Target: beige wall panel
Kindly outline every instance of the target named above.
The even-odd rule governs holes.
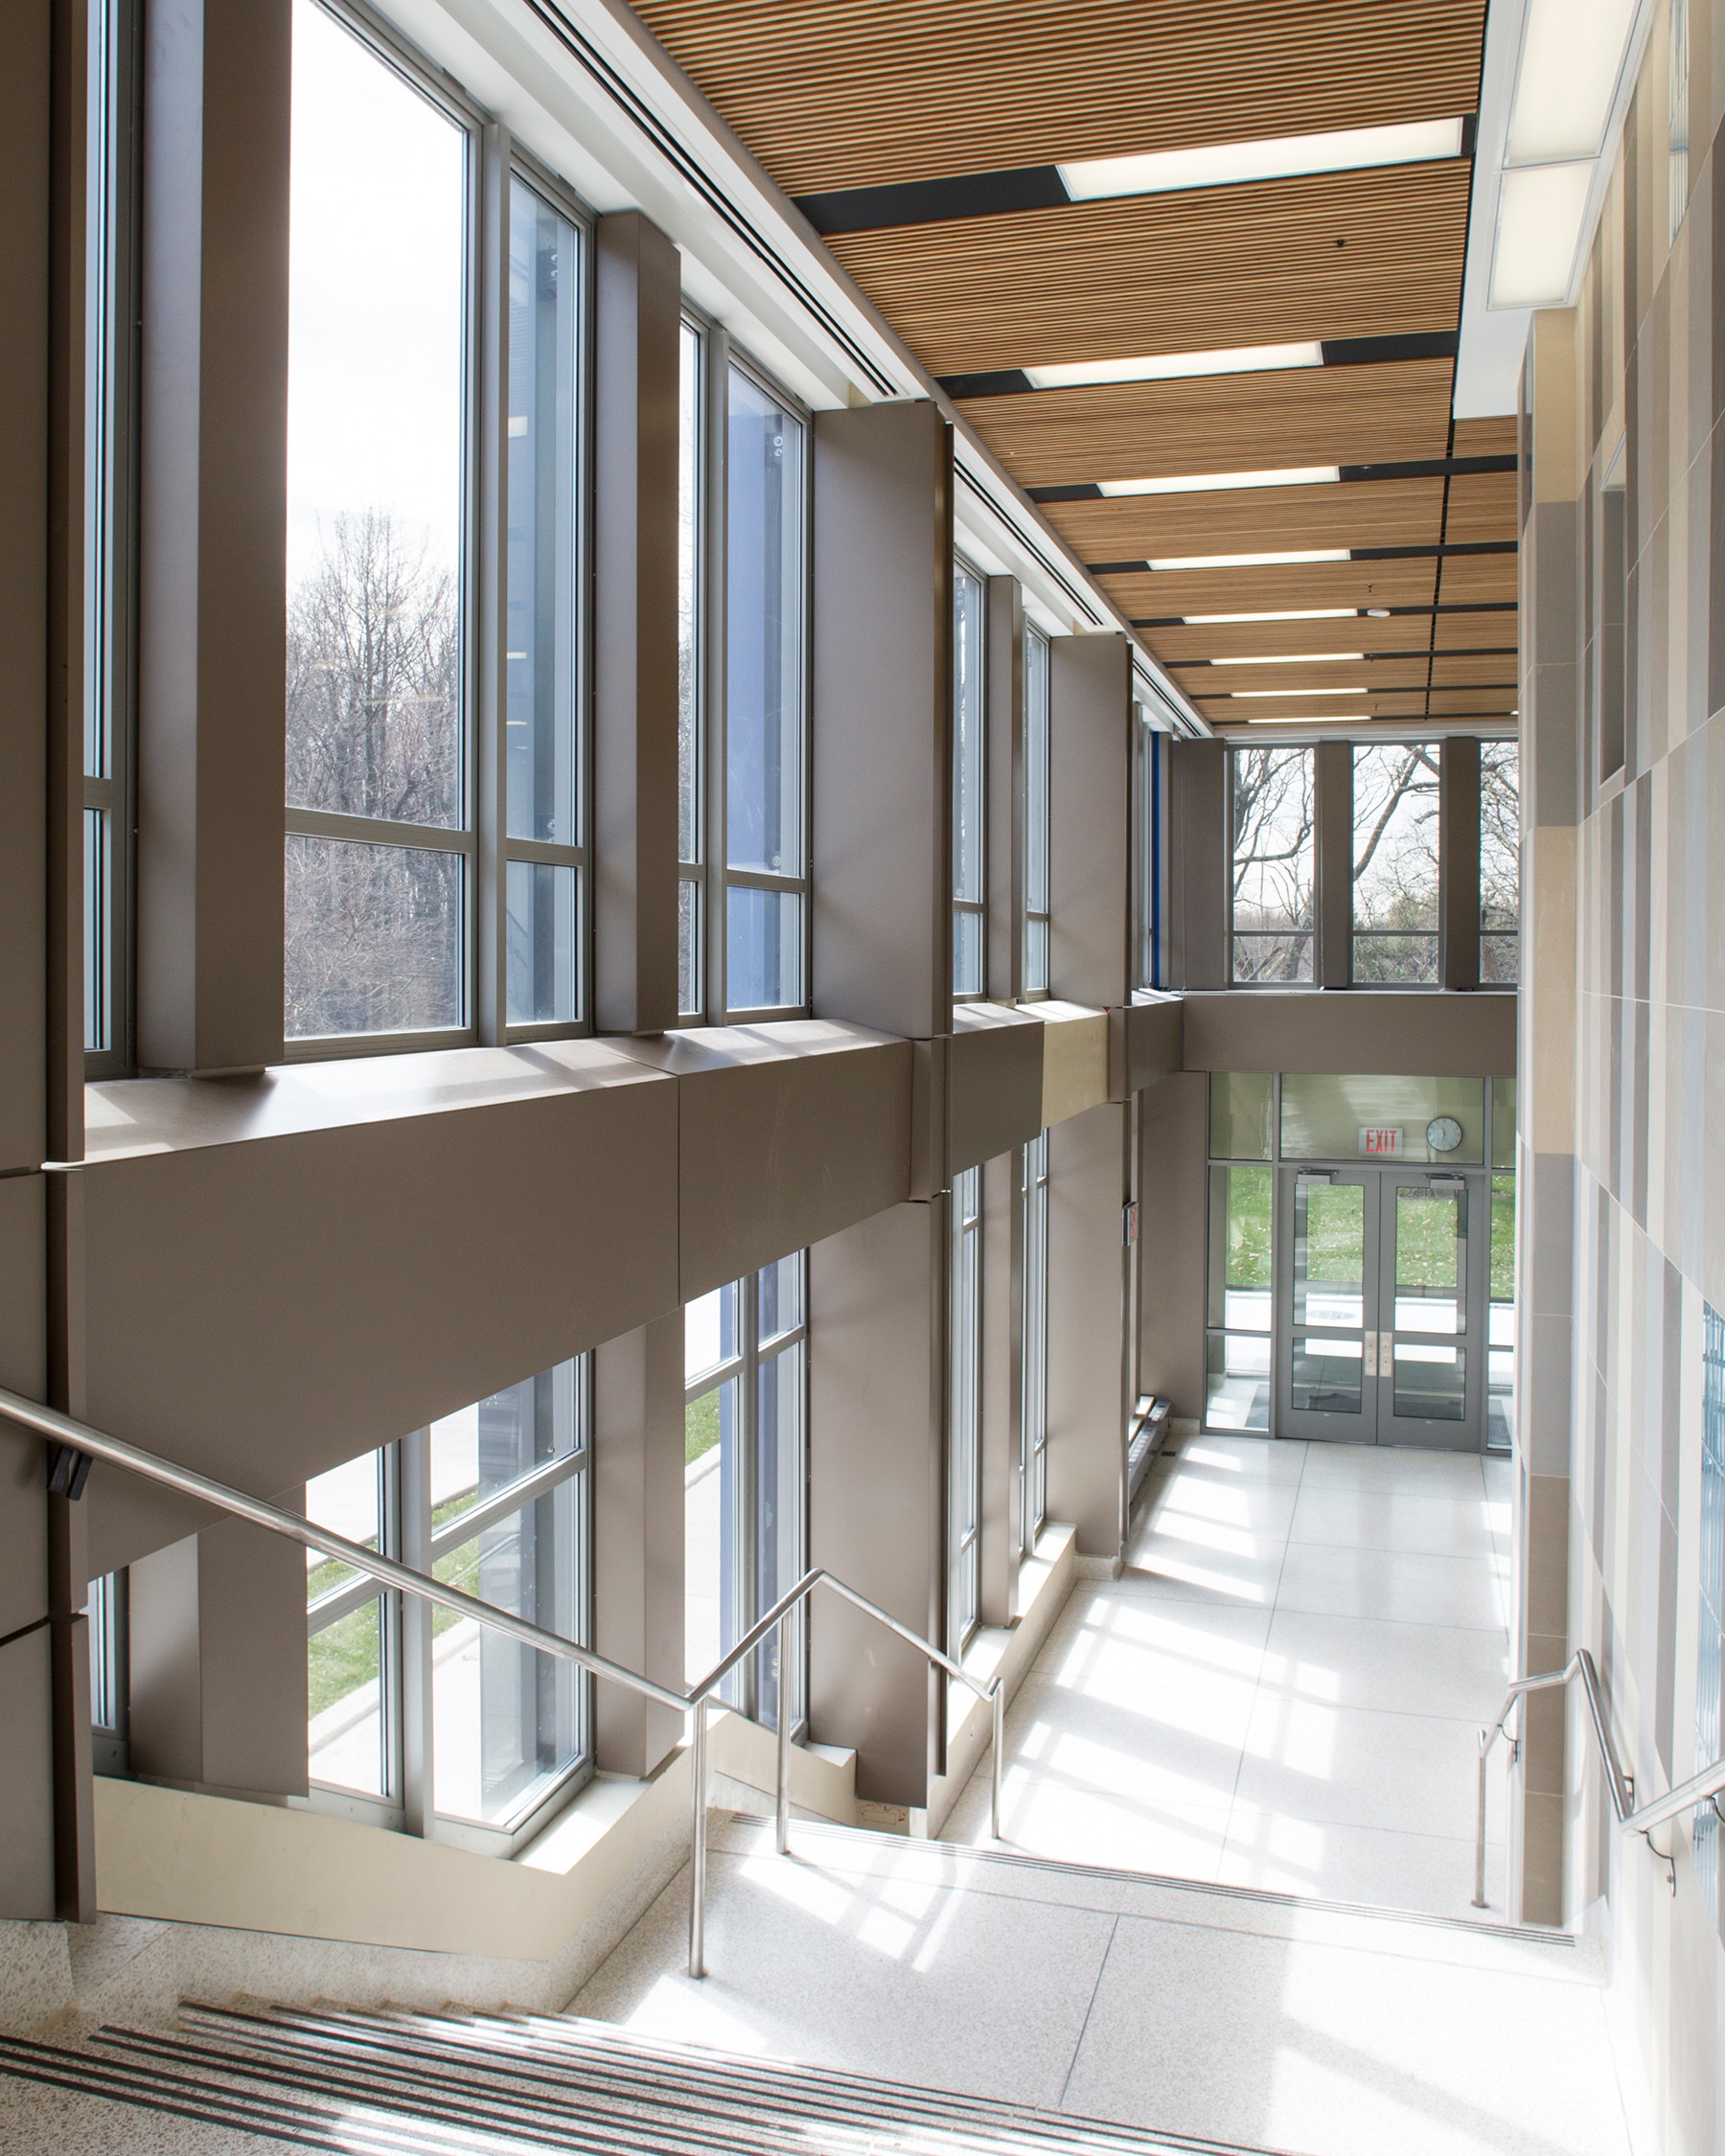
[[[831,1571],[927,1639],[939,1641],[943,1602],[945,1203],[901,1204],[815,1247],[811,1253],[810,1563]],[[925,1660],[867,1617],[827,1594],[816,1595],[811,1619],[810,1717],[815,1740],[856,1748],[858,1796],[893,1804],[923,1806],[934,1768],[936,1699]]]
[[[1047,1128],[1107,1100],[1110,1095],[1110,1014],[1070,1005],[1043,1003],[1035,1006],[1044,1028],[1044,1058],[1042,1124]]]
[[[816,414],[814,431],[813,858],[818,866],[814,902],[812,1006],[816,1013],[920,1040],[947,1031],[951,1022],[952,551],[952,431],[932,404],[909,402]]]
[[[1512,994],[1370,991],[1342,994],[1318,990],[1188,994],[1184,1005],[1184,1063],[1187,1069],[1466,1076],[1514,1074],[1517,998]]]
[[[0,1918],[47,1920],[57,1914],[54,1853],[54,1785],[49,1735],[52,1701],[51,1650],[48,1629],[44,1627],[0,1647],[0,1727],[7,1734],[0,1751]]]
[[[44,1178],[38,1175],[0,1179],[0,1385],[33,1399],[45,1399],[46,1365],[44,1212]],[[34,1620],[45,1610],[47,1590],[43,1446],[38,1438],[0,1424],[0,1637]]]
[[[954,1011],[954,1033],[948,1047],[949,1112],[949,1171],[954,1175],[1029,1140],[1043,1126],[1045,1027],[1033,1017],[993,1005],[961,1005]]]
[[[1048,1213],[1047,1510],[1049,1518],[1076,1525],[1080,1554],[1115,1558],[1121,1550],[1125,1456],[1122,1333],[1127,1297],[1122,1209],[1126,1194],[1125,1107],[1106,1103],[1050,1131]]]
[[[1099,634],[1050,640],[1050,795],[1049,812],[1050,990],[1053,996],[1100,1007],[1122,1004],[1130,996],[1129,946],[1132,649],[1124,635]]]
[[[1021,1478],[1018,1471],[1021,1394],[1021,1352],[1019,1250],[1022,1242],[1019,1158],[1016,1151],[987,1159],[982,1176],[980,1319],[980,1417],[979,1619],[984,1626],[1003,1627],[1012,1620],[1020,1544]]]
[[[1175,1415],[1201,1418],[1205,1403],[1205,1293],[1208,1116],[1208,1080],[1202,1072],[1177,1074],[1147,1092],[1140,1103],[1140,1390],[1173,1400]]]
[[[1182,1068],[1184,1032],[1182,998],[1158,995],[1152,1001],[1126,1005],[1109,1012],[1109,1099],[1120,1102]]]
[[[1170,744],[1172,884],[1172,973],[1175,985],[1190,990],[1221,990],[1230,976],[1227,944],[1227,750],[1219,742],[1182,740]]]
[[[94,1424],[268,1495],[676,1307],[676,1089],[643,1071],[632,1081],[504,1105],[99,1163],[85,1168],[88,1413]],[[98,1468],[91,1481],[93,1562],[99,1572],[202,1523],[200,1515]]]
[[[680,1298],[688,1300],[902,1201],[909,1194],[911,1044],[816,1021],[739,1029],[702,1029],[632,1044],[631,1053],[678,1081],[678,1213]]]
[[[308,1668],[306,1620],[306,1554],[298,1545],[243,1522],[228,1520],[197,1537],[203,1781],[218,1787],[288,1795],[305,1795],[308,1783]],[[296,1509],[304,1505],[304,1486],[296,1486],[287,1499]]]
[[[47,690],[47,569],[49,51],[51,9],[45,0],[21,0],[6,15],[7,125],[0,132],[0,287],[8,301],[0,318],[0,1169],[35,1166],[43,1157],[45,1100],[44,977]]]

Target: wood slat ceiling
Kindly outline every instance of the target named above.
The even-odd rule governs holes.
[[[1471,112],[1477,101],[1484,0],[637,0],[636,11],[787,192],[794,195]]]
[[[1472,543],[1487,541],[1514,541],[1517,532],[1517,474],[1513,472],[1456,475],[1450,482],[1446,537],[1451,543]]]
[[[1044,512],[1051,524],[1086,562],[1361,546],[1437,545],[1442,526],[1443,480],[1435,478],[1410,481],[1360,482],[1164,496],[1124,496],[1096,501],[1048,504]]]
[[[1336,607],[1431,606],[1435,596],[1437,563],[1429,559],[1361,563],[1300,564],[1242,570],[1141,572],[1099,579],[1127,619],[1164,619],[1188,615]],[[1233,625],[1218,625],[1210,633],[1226,638]]]
[[[1207,696],[1254,696],[1276,689],[1328,692],[1345,688],[1376,691],[1427,688],[1431,661],[1424,653],[1411,653],[1400,656],[1354,661],[1270,667],[1211,665],[1180,668],[1179,678],[1189,694]]]
[[[832,248],[932,373],[942,376],[990,369],[1322,339],[1453,330],[1457,319],[1468,198],[1469,165],[1455,162],[1321,175],[905,227],[833,239]]]
[[[802,195],[999,173],[1070,161],[1468,114],[1478,100],[1485,0],[638,0],[636,11],[788,194]],[[1458,159],[862,229],[828,243],[932,375],[944,377],[1244,346],[1457,331],[1471,167]],[[1511,709],[1516,617],[1517,578],[1517,474],[1456,472],[1321,486],[1043,503],[1043,517],[1087,562],[1303,550],[1444,547],[1443,556],[1107,576],[1100,581],[1129,622],[1331,606],[1428,610],[1342,622],[1139,627],[1140,636],[1231,731],[1245,706],[1217,694],[1217,682],[1274,669],[1194,667],[1190,661],[1324,650],[1397,655],[1336,663],[1334,683],[1368,691],[1344,702],[1362,716],[1433,717]],[[1451,360],[1388,359],[1282,372],[969,398],[961,414],[1024,488],[1306,467],[1360,467],[1516,454],[1515,419],[1451,422]],[[870,218],[934,214],[939,202],[868,202]],[[1308,700],[1252,700],[1259,717],[1275,702],[1316,716]]]
[[[1452,366],[1448,360],[1435,359],[1046,391],[965,401],[957,407],[1021,485],[1032,487],[1116,479],[1428,459],[1446,454]]]

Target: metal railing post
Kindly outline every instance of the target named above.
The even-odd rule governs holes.
[[[703,1695],[695,1702],[691,1755],[691,1832],[689,1943],[689,1975],[695,1979],[704,1978],[704,1908],[707,1848],[707,1697]]]
[[[793,1688],[789,1633],[790,1616],[789,1612],[780,1621],[778,1633],[777,1707],[776,1843],[779,1855],[788,1855],[790,1848],[790,1814],[791,1733]]]
[[[1480,1733],[1477,1765],[1477,1801],[1473,1907],[1483,1909],[1486,1907],[1485,1885],[1486,1815],[1487,1798],[1487,1763],[1492,1732],[1483,1729]]]
[[[991,1794],[991,1838],[998,1842],[1001,1839],[1001,1805],[1003,1762],[1004,1690],[1001,1681],[997,1677],[992,1691],[992,1768]]]

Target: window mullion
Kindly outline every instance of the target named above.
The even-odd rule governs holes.
[[[476,296],[477,319],[471,331],[471,379],[476,377],[477,395],[472,401],[477,454],[470,458],[477,482],[476,516],[471,517],[477,583],[475,736],[470,767],[475,775],[472,816],[477,837],[474,915],[473,1022],[478,1041],[492,1045],[504,1040],[507,1023],[506,791],[509,480],[508,424],[510,141],[506,129],[493,123],[480,133],[472,287]]]

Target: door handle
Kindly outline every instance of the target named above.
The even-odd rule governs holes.
[[[1377,1374],[1377,1333],[1368,1330],[1364,1333],[1364,1359],[1363,1375],[1368,1378],[1374,1378]]]

